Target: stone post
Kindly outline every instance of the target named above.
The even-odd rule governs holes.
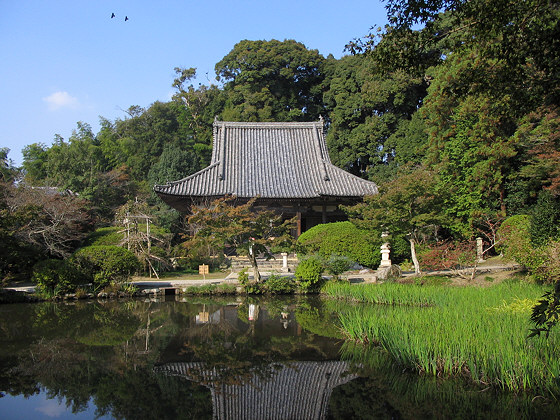
[[[479,263],[484,262],[483,251],[483,240],[481,237],[477,237],[476,240],[477,260]]]
[[[286,252],[282,252],[284,253],[281,253],[282,259],[282,272],[287,272],[289,271],[288,262],[288,255]]]

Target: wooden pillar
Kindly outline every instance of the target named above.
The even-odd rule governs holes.
[[[327,223],[327,217],[326,204],[323,204],[322,207],[322,222],[323,224]]]
[[[297,231],[296,238],[297,238],[301,235],[302,231],[302,215],[301,211],[297,211]]]

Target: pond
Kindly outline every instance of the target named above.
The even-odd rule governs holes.
[[[557,402],[527,394],[516,395],[470,384],[465,380],[427,377],[404,371],[379,348],[345,342],[338,327],[336,314],[341,310],[340,302],[307,297],[262,299],[234,297],[215,299],[183,299],[170,296],[168,300],[84,301],[65,303],[12,304],[0,306],[0,418],[37,418],[202,419],[265,419],[380,418],[384,419],[463,418],[557,418],[560,406]]]

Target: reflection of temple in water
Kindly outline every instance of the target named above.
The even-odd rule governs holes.
[[[342,361],[326,361],[320,362],[300,361],[296,362],[274,364],[267,375],[253,374],[248,381],[246,378],[239,382],[223,381],[219,379],[219,372],[215,369],[206,369],[203,363],[196,362],[188,363],[170,363],[157,367],[156,371],[171,375],[182,376],[190,380],[195,378],[210,389],[212,396],[214,418],[221,419],[321,419],[326,418],[329,399],[334,388],[356,378],[356,375],[348,373],[349,364]]]

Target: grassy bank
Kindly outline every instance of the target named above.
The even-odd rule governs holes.
[[[506,282],[488,288],[402,285],[386,283],[381,285],[365,285],[331,284],[325,287],[324,292],[331,296],[348,300],[372,303],[377,305],[355,305],[340,313],[340,321],[347,338],[355,341],[379,344],[389,352],[399,364],[431,375],[467,375],[477,382],[492,384],[512,390],[533,389],[559,395],[560,362],[557,353],[560,337],[555,330],[548,340],[541,338],[528,339],[530,308],[543,293],[543,287],[517,282]]]

